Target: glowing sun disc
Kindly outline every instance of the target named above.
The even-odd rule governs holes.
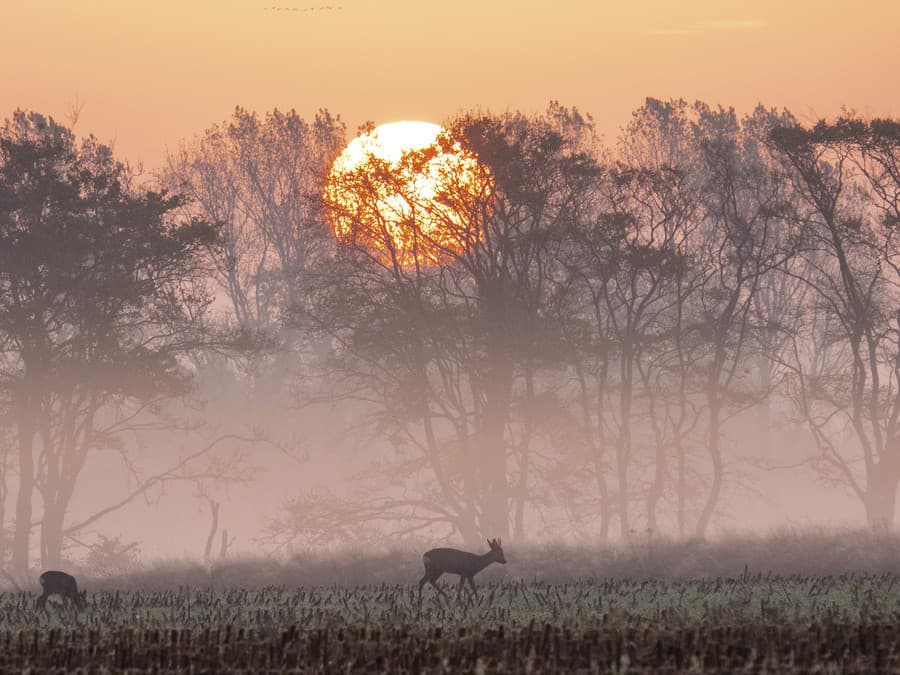
[[[393,163],[398,162],[404,152],[426,148],[435,142],[441,130],[440,125],[419,121],[402,121],[380,125],[372,131],[352,140],[337,161],[344,160],[343,168],[348,169],[356,168],[366,161],[368,154]]]
[[[462,214],[461,204],[485,182],[483,169],[471,154],[463,152],[457,145],[450,150],[442,149],[436,144],[443,128],[436,124],[414,121],[403,121],[381,125],[351,141],[334,162],[328,177],[324,196],[330,225],[339,240],[362,245],[382,258],[405,266],[413,263],[432,264],[449,252],[459,252],[472,237],[471,224]],[[410,161],[416,151],[425,151],[416,161]]]

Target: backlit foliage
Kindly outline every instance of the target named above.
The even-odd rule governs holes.
[[[324,193],[326,207],[333,230],[340,241],[371,253],[385,264],[404,266],[437,264],[447,257],[468,249],[481,235],[479,225],[490,202],[491,184],[490,173],[473,154],[466,152],[444,131],[435,126],[433,140],[422,146],[428,134],[414,133],[408,142],[416,144],[398,155],[394,140],[388,140],[391,124],[370,131],[354,140],[334,163]]]

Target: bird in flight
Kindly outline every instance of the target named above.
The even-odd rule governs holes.
[[[296,12],[312,12],[335,11],[339,11],[345,9],[340,5],[324,5],[322,6],[295,7],[279,6],[271,6],[263,7],[264,11],[276,11],[281,12],[285,11]]]

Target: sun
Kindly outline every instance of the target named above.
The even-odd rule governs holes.
[[[441,126],[427,122],[405,121],[380,125],[352,140],[333,163],[326,184],[324,198],[328,220],[334,234],[341,242],[363,248],[383,262],[401,266],[438,264],[449,256],[460,254],[480,238],[477,214],[479,202],[489,197],[491,189],[490,174],[472,154],[462,150],[459,144],[450,140]]]

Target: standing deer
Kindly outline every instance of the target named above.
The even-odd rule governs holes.
[[[430,583],[434,588],[446,598],[446,593],[434,583],[443,573],[459,574],[458,598],[460,596],[466,580],[468,580],[473,593],[478,593],[472,577],[493,562],[507,564],[501,545],[500,539],[487,540],[490,547],[489,552],[480,555],[451,548],[438,548],[427,551],[423,556],[425,573],[418,586],[418,597],[421,604],[422,588],[426,582]]]
[[[80,609],[84,609],[86,605],[86,591],[79,593],[76,579],[72,575],[59,571],[46,571],[40,575],[39,580],[43,592],[36,602],[37,609],[44,609],[49,596],[54,594],[61,595]]]

